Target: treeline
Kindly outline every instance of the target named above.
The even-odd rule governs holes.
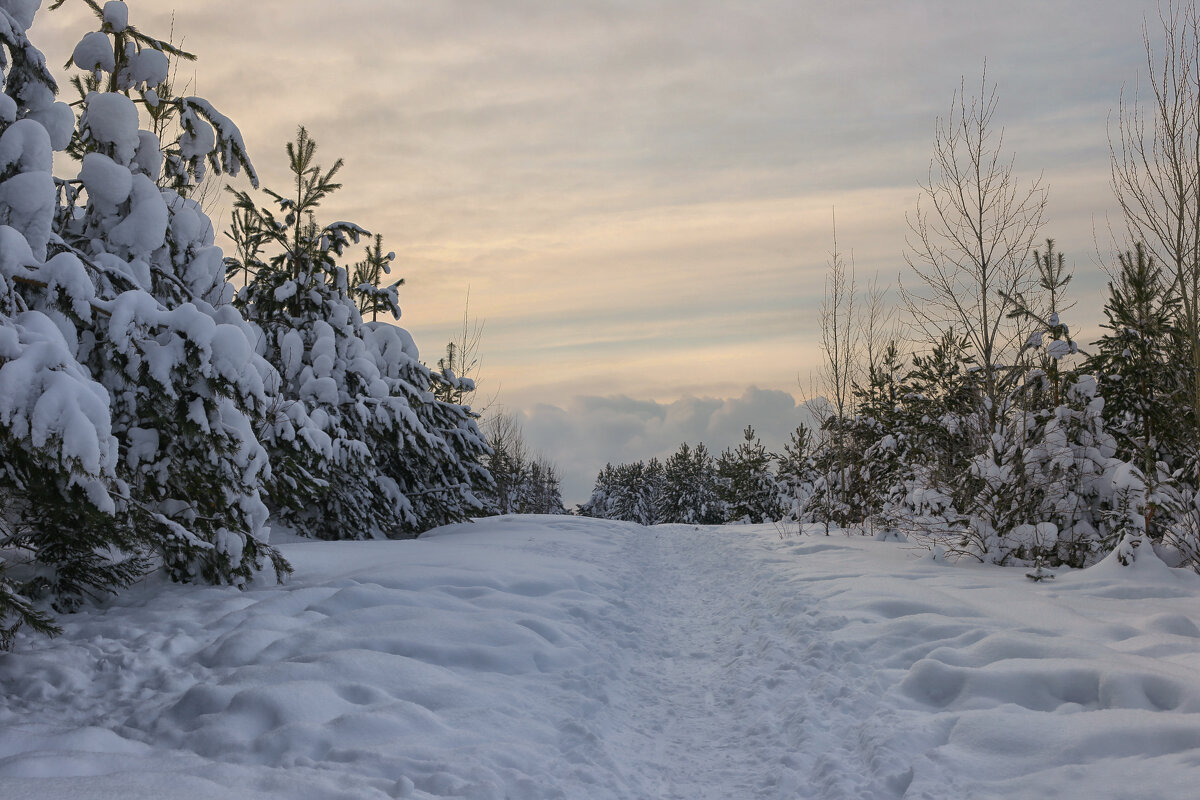
[[[482,426],[490,452],[485,456],[484,461],[492,477],[492,484],[480,493],[487,502],[487,513],[502,514],[535,514],[556,515],[567,514],[561,495],[561,479],[557,466],[543,455],[531,453],[518,418],[510,413],[498,413],[488,417]]]
[[[1200,191],[1200,117],[1182,110],[1200,108],[1200,12],[1189,0],[1165,9],[1161,54],[1146,33],[1147,63],[1162,67],[1150,80],[1151,104],[1145,109],[1122,104],[1112,146],[1112,178],[1128,247],[1113,247],[1100,337],[1081,343],[1070,333],[1072,269],[1042,232],[1048,192],[1037,180],[1022,186],[994,121],[998,96],[985,77],[978,97],[956,92],[948,114],[937,121],[929,175],[909,224],[906,277],[900,291],[903,318],[896,319],[877,284],[860,294],[835,242],[820,317],[822,419],[813,431],[798,431],[804,457],[788,458],[790,486],[779,505],[735,506],[756,484],[735,485],[734,461],[726,454],[715,466],[705,453],[682,450],[668,462],[605,467],[584,513],[653,522],[770,519],[919,540],[936,550],[988,563],[1083,567],[1110,555],[1124,565],[1149,556],[1200,569]],[[687,490],[695,497],[676,514],[675,503]],[[765,484],[772,476],[765,467],[752,474]]]
[[[645,525],[668,523],[711,525],[739,522],[761,523],[799,514],[798,499],[809,494],[805,481],[811,480],[810,435],[807,429],[799,428],[781,454],[770,454],[749,425],[744,432],[744,441],[714,458],[702,442],[693,446],[685,443],[663,463],[656,459],[614,466],[608,463],[599,474],[590,499],[576,510],[582,516],[629,521]]]
[[[1023,343],[1012,362],[985,367],[970,336],[948,331],[925,351],[904,359],[893,341],[868,365],[863,381],[852,381],[853,413],[825,418],[811,464],[809,495],[801,501],[799,521],[921,538],[954,553],[997,564],[1087,566],[1115,549],[1126,563],[1152,548],[1176,563],[1197,564],[1197,434],[1186,388],[1189,382],[1188,344],[1179,327],[1179,303],[1164,273],[1141,246],[1119,257],[1119,270],[1109,286],[1104,335],[1081,351],[1052,303],[1070,278],[1049,240],[1036,259],[1038,285],[1046,290],[1042,312],[1031,309],[1032,296],[1017,296],[1000,308],[1022,329]]]
[[[948,331],[923,350],[903,357],[901,341],[846,349],[847,397],[842,414],[831,401],[814,428],[800,426],[780,454],[769,453],[749,427],[741,444],[713,458],[704,445],[683,445],[669,459],[604,466],[580,515],[650,524],[780,523],[780,530],[856,531],[882,538],[915,538],[932,547],[991,563],[1083,567],[1115,550],[1125,563],[1152,549],[1176,564],[1200,565],[1198,432],[1188,390],[1193,375],[1178,291],[1142,245],[1120,255],[1104,309],[1104,334],[1081,350],[1057,310],[1071,275],[1050,240],[1030,257],[1032,289],[998,301],[1011,335],[1022,341],[1009,362],[982,366],[972,336]],[[856,356],[868,356],[864,368],[856,368]]]
[[[934,547],[989,563],[1084,567],[1111,553],[1123,565],[1150,554],[1200,569],[1200,259],[1200,183],[1200,119],[1177,111],[1200,104],[1200,63],[1193,58],[1200,28],[1195,2],[1172,4],[1163,18],[1165,58],[1155,54],[1147,32],[1147,63],[1166,65],[1152,78],[1150,111],[1123,105],[1112,151],[1113,184],[1130,246],[1109,262],[1102,337],[1080,346],[1068,328],[1070,270],[1050,239],[1039,245],[1048,192],[1037,180],[1022,186],[994,122],[998,96],[985,77],[978,97],[956,92],[948,116],[938,119],[929,175],[909,224],[907,279],[900,290],[909,338],[893,337],[879,290],[856,294],[853,275],[834,248],[821,315],[824,392],[830,403],[814,451],[813,492],[802,502],[800,520],[919,537]]]
[[[488,448],[471,410],[451,400],[468,384],[449,371],[427,369],[406,331],[377,320],[397,317],[397,282],[386,282],[391,256],[357,224],[319,222],[319,205],[336,189],[340,160],[327,170],[316,163],[316,146],[304,129],[286,149],[293,185],[260,194],[236,191],[231,256],[225,260],[199,200],[206,176],[246,174],[255,189],[258,181],[236,126],[203,98],[176,95],[168,80],[170,62],[192,56],[131,26],[125,2],[85,3],[95,12],[97,26],[73,50],[75,102],[57,102],[58,86],[27,34],[38,3],[0,4],[3,91],[0,95],[0,650],[22,624],[47,633],[56,629],[45,607],[69,612],[85,598],[123,587],[158,564],[174,579],[243,585],[269,564],[282,577],[291,567],[268,542],[268,519],[322,538],[403,536],[487,512],[493,485],[485,464]],[[351,253],[362,237],[369,243],[357,261]],[[61,176],[54,173],[54,153],[63,153]]]

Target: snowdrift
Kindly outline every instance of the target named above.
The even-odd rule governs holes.
[[[780,539],[772,527],[655,527],[563,517],[505,517],[443,528],[410,542],[293,542],[280,546],[297,571],[288,584],[248,589],[167,586],[150,580],[110,604],[67,617],[61,638],[23,638],[15,653],[0,655],[0,798],[28,798],[622,798],[1193,798],[1200,779],[1200,578],[1177,570],[1093,568],[1034,585],[1018,570],[948,566],[894,544],[826,536]]]

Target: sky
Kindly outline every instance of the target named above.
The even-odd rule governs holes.
[[[402,321],[432,364],[467,316],[481,327],[480,400],[521,417],[530,445],[560,466],[567,503],[582,502],[603,463],[668,456],[683,441],[704,441],[715,451],[736,443],[749,423],[775,448],[801,420],[819,362],[817,321],[834,231],[862,286],[874,276],[893,287],[904,269],[908,223],[929,168],[935,124],[960,86],[977,95],[984,67],[1000,98],[996,120],[1021,181],[1039,179],[1050,189],[1044,236],[1053,236],[1075,271],[1077,331],[1098,323],[1116,208],[1109,182],[1109,131],[1123,93],[1131,98],[1144,71],[1143,17],[1156,21],[1157,5],[1136,0],[821,2],[809,0],[341,0],[129,0],[131,23],[198,55],[176,77],[239,124],[264,186],[287,186],[283,146],[303,124],[318,143],[321,164],[344,158],[343,189],[326,204],[323,219],[350,219],[383,236],[401,278]],[[40,10],[30,36],[54,64],[62,64],[88,26],[83,0],[69,0],[60,11]]]

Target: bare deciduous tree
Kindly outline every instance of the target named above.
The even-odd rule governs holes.
[[[993,120],[998,100],[994,84],[990,84],[984,72],[979,97],[967,98],[964,81],[953,97],[949,116],[937,120],[933,156],[917,209],[909,218],[906,261],[918,279],[918,287],[900,285],[906,309],[927,341],[938,341],[943,332],[951,328],[969,340],[981,370],[981,384],[990,423],[994,423],[1001,399],[1012,377],[1011,360],[1023,345],[1022,321],[1008,318],[1012,298],[1032,288],[1036,269],[1030,253],[1042,224],[1048,194],[1038,178],[1027,186],[1019,185],[1013,170],[1013,158],[1003,153],[1003,129],[995,130]]]
[[[1150,93],[1148,108],[1142,108],[1135,93],[1131,101],[1122,95],[1116,142],[1110,141],[1113,186],[1131,239],[1144,245],[1153,258],[1167,270],[1179,303],[1178,321],[1187,347],[1189,404],[1195,419],[1200,419],[1200,19],[1195,0],[1170,1],[1159,13],[1163,36],[1161,53],[1156,53],[1147,25],[1142,28]]]
[[[848,267],[838,247],[835,221],[833,237],[833,247],[827,269],[824,298],[819,311],[822,357],[821,384],[834,413],[843,418],[851,413],[852,391],[858,354],[860,333],[855,318],[855,301],[856,283],[852,264]]]
[[[820,421],[835,450],[838,470],[837,490],[839,500],[844,503],[848,492],[847,435],[847,421],[852,412],[853,390],[858,358],[860,332],[855,319],[855,278],[852,263],[848,269],[837,244],[836,221],[834,216],[833,247],[827,269],[824,298],[819,313],[822,359],[821,378],[822,388],[829,405],[829,413]]]
[[[474,405],[482,366],[481,345],[484,323],[470,314],[470,293],[469,288],[464,306],[461,330],[447,343],[445,355],[438,360],[438,369],[446,381],[439,393],[439,399],[460,405]],[[494,393],[481,406],[473,409],[478,415],[484,415],[497,397]]]
[[[890,287],[881,285],[878,273],[872,278],[863,294],[862,303],[863,307],[859,322],[859,330],[861,357],[860,372],[866,374],[858,376],[867,381],[871,372],[880,366],[889,346],[901,338],[896,322],[895,308],[889,303],[888,296]]]

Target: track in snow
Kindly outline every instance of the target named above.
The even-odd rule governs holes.
[[[952,567],[907,548],[854,537],[800,536],[781,541],[768,526],[714,528],[654,527],[572,518],[507,517],[450,527],[410,542],[296,542],[282,546],[298,570],[288,585],[251,588],[175,587],[153,580],[110,603],[64,618],[65,635],[53,641],[22,636],[17,653],[0,655],[0,798],[7,800],[237,797],[241,800],[386,800],[401,797],[477,800],[964,800],[1041,800],[1051,797],[1194,799],[1200,770],[1200,577],[1150,561],[1133,569],[1106,564],[1033,586],[1019,570]]]
[[[763,558],[747,559],[746,548],[754,545],[735,529],[701,529],[688,526],[658,526],[630,539],[625,561],[632,566],[627,583],[631,618],[638,620],[639,643],[618,696],[612,746],[639,797],[691,799],[714,798],[883,798],[903,796],[911,771],[878,758],[869,732],[882,688],[872,683],[872,673],[846,656],[826,634],[836,623],[815,612],[816,600],[765,567]]]

